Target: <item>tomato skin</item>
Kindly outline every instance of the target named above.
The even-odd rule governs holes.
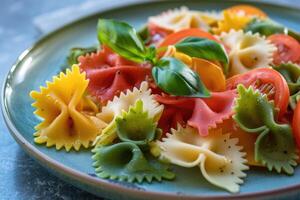
[[[166,47],[170,45],[174,45],[184,39],[188,37],[198,37],[205,38],[216,41],[218,43],[223,45],[227,53],[231,52],[230,51],[230,49],[214,36],[211,34],[198,28],[188,28],[190,29],[185,29],[168,35],[159,43],[157,47],[159,48],[164,47]],[[159,57],[161,57],[163,55],[164,51],[159,53]]]
[[[261,84],[272,84],[275,88],[274,102],[276,107],[279,108],[279,112],[278,117],[280,119],[283,117],[287,110],[289,99],[290,94],[289,89],[287,83],[284,78],[280,73],[273,69],[269,68],[257,68],[246,73],[234,76],[226,80],[226,89],[232,89],[236,88],[238,84],[242,84],[247,87],[252,86],[250,85],[254,86],[255,83],[258,79]]]
[[[160,47],[165,47],[169,45],[173,45],[177,43],[183,39],[187,37],[201,37],[213,40],[218,42],[219,43],[221,42],[213,36],[213,35],[198,28],[191,28],[189,29],[185,29],[171,34],[166,36],[166,38],[157,46]]]
[[[246,15],[251,16],[256,16],[260,18],[262,18],[262,19],[267,17],[267,14],[258,8],[257,7],[244,4],[239,4],[241,5],[237,5],[227,8],[226,10],[231,12],[235,12],[237,13],[242,12]]]
[[[282,34],[273,34],[266,39],[270,40],[277,48],[277,51],[274,52],[273,57],[273,62],[275,65],[279,65],[279,64],[291,61],[292,62],[296,63],[300,61],[300,45],[297,40],[292,37],[288,35]]]
[[[300,147],[300,101],[298,101],[296,108],[295,107],[292,123],[292,127],[294,138],[296,139],[296,143],[299,149]]]

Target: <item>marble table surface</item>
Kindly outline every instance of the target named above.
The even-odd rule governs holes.
[[[0,119],[0,200],[45,199],[61,199],[65,200],[74,199],[81,199],[90,200],[98,198],[88,193],[78,189],[58,179],[43,168],[28,156],[25,153],[18,145],[10,135],[4,123],[1,114]],[[35,17],[71,5],[76,5],[83,2],[82,0],[32,0],[1,0],[0,3],[0,79],[1,86],[5,75],[20,53],[25,49],[29,47],[41,36],[41,32],[37,30],[33,22]],[[280,2],[289,2],[283,0]]]

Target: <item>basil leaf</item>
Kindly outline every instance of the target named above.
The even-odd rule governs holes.
[[[97,52],[97,47],[93,46],[95,47],[81,48],[83,47],[75,47],[71,49],[70,50],[69,54],[67,58],[68,65],[71,66],[78,63],[78,57],[84,55],[91,53]]]
[[[97,29],[98,35],[98,39],[102,45],[106,45],[112,49],[116,53],[129,60],[140,63],[144,61],[147,56],[147,51],[145,46],[133,27],[124,22],[116,21],[115,20],[99,19]]]
[[[187,67],[184,63],[179,60],[175,58],[169,57],[165,57],[158,61],[158,63],[152,69],[152,74],[155,81],[158,86],[165,92],[172,95],[178,96],[201,97],[209,97],[210,95],[209,91],[206,88],[200,79],[200,77],[194,71]]]
[[[146,44],[150,42],[151,38],[151,36],[147,25],[144,25],[138,32],[139,37],[143,40],[144,44]]]
[[[222,62],[224,66],[224,73],[227,74],[228,68],[228,64],[229,62],[228,57],[224,48],[224,47],[215,41],[205,38],[192,37],[188,37],[175,45],[176,49],[177,50],[190,56],[193,57],[201,58],[209,60],[216,61],[216,60]]]
[[[251,31],[253,33],[258,33],[265,36],[269,36],[273,34],[279,33],[283,34],[287,34],[299,41],[300,41],[300,34],[283,26],[282,25],[271,20],[263,20],[253,19],[244,29],[245,32]]]

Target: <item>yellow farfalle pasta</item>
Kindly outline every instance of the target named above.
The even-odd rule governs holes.
[[[147,111],[149,118],[154,118],[154,122],[158,121],[163,111],[163,105],[161,105],[156,101],[155,101],[154,97],[151,93],[151,91],[148,86],[148,83],[145,81],[141,83],[140,89],[135,88],[131,91],[129,90],[125,93],[122,92],[119,97],[115,96],[113,100],[108,102],[106,106],[103,107],[101,112],[96,116],[101,120],[108,124],[108,125],[97,138],[94,143],[96,146],[109,144],[117,137],[116,132],[116,126],[115,121],[116,117],[120,115],[123,111],[127,112],[131,106],[134,106],[137,101],[140,100],[143,102],[143,111]]]
[[[149,19],[149,23],[161,28],[162,28],[171,32],[174,32],[189,28],[200,28],[207,31],[210,29],[209,24],[214,22],[215,20],[212,15],[207,15],[204,13],[198,11],[194,11],[190,10],[186,7],[182,7],[180,8],[166,11],[159,15],[150,17]]]
[[[242,13],[231,12],[229,11],[224,11],[223,14],[223,19],[219,21],[218,20],[217,26],[212,29],[213,33],[218,34],[222,33],[223,32],[228,32],[232,29],[237,30],[243,29],[253,18],[252,16],[248,16]]]
[[[168,133],[166,138],[163,138],[163,141],[157,141],[153,148],[160,148],[160,159],[183,167],[193,167],[197,166],[200,167],[201,172],[205,179],[214,185],[234,193],[239,191],[239,184],[243,183],[242,178],[246,176],[246,175],[243,171],[249,168],[245,165],[247,161],[244,157],[245,153],[241,152],[242,147],[237,145],[239,139],[230,138],[230,134],[222,134],[222,129],[215,129],[210,132],[209,136],[205,137],[201,137],[197,131],[190,127],[182,128],[179,124],[177,130],[171,129],[172,134]],[[157,149],[151,152],[157,152]]]
[[[36,109],[35,114],[43,119],[41,123],[35,127],[36,131],[34,141],[39,144],[46,143],[47,148],[56,145],[56,149],[60,149],[63,147],[68,151],[72,148],[79,150],[82,144],[87,149],[106,124],[94,116],[98,111],[98,107],[87,97],[83,95],[88,85],[88,81],[85,76],[85,73],[81,73],[79,68],[77,65],[73,65],[72,70],[67,69],[66,74],[61,73],[53,78],[53,82],[47,82],[47,87],[41,87],[40,92],[36,91],[31,91],[30,96],[36,101],[32,104]]]
[[[269,67],[273,60],[272,56],[275,50],[276,52],[276,47],[267,40],[264,36],[260,36],[258,33],[254,34],[250,32],[245,33],[241,30],[238,31],[232,30],[228,33],[222,33],[220,38],[224,44],[230,48],[229,58],[230,62],[229,69],[229,76],[231,76],[247,72],[255,68],[264,67]]]

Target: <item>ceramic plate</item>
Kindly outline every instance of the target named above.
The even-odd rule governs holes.
[[[285,197],[297,195],[297,191],[300,191],[300,167],[297,167],[294,176],[279,175],[255,168],[250,170],[239,194],[232,195],[209,184],[202,178],[198,168],[193,169],[175,168],[177,176],[176,181],[171,181],[137,184],[132,184],[106,180],[95,177],[90,150],[66,153],[64,150],[58,151],[53,148],[48,148],[34,144],[33,140],[34,126],[38,123],[38,119],[32,114],[35,108],[31,107],[32,100],[28,94],[33,89],[38,89],[40,85],[44,85],[46,80],[51,80],[53,75],[57,74],[65,61],[66,56],[70,48],[76,46],[89,46],[97,43],[96,32],[96,26],[98,17],[121,19],[137,27],[147,20],[148,16],[154,15],[168,9],[184,5],[197,10],[220,10],[238,3],[233,1],[189,0],[181,1],[157,1],[145,2],[141,1],[137,4],[132,4],[128,6],[109,10],[82,19],[66,26],[46,36],[36,43],[34,47],[24,52],[9,73],[3,87],[2,106],[4,117],[11,133],[24,150],[41,164],[62,179],[82,189],[98,195],[115,199],[133,198],[140,199],[168,198],[177,199],[206,199],[213,198],[225,199],[234,197],[247,199],[261,197],[259,198],[274,197]],[[273,19],[300,32],[300,10],[268,4],[255,3],[255,5],[262,9]]]

